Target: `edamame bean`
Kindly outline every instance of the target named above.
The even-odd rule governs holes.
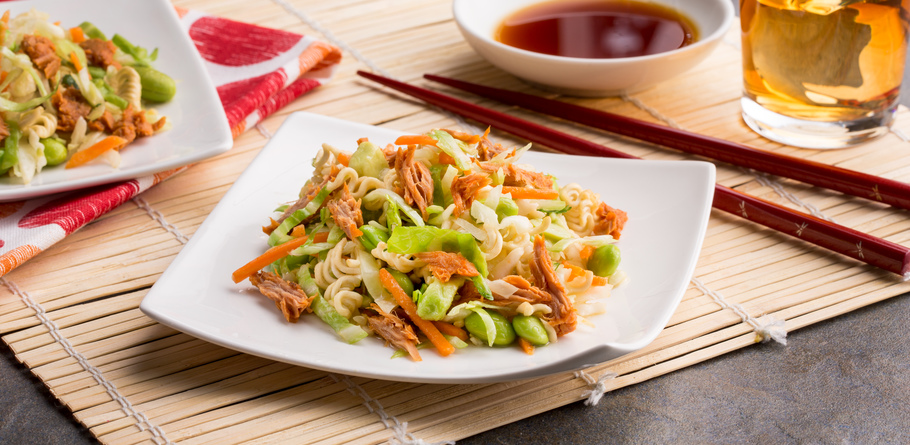
[[[407,275],[397,270],[389,268],[390,269],[386,269],[393,277],[398,284],[404,291],[409,296],[413,295],[414,289],[413,283]]]
[[[172,99],[176,92],[176,85],[173,79],[161,72],[149,67],[136,66],[134,68],[140,76],[142,91],[141,98],[153,102],[166,102]]]
[[[523,338],[533,345],[538,346],[546,345],[549,341],[548,335],[542,321],[537,316],[532,316],[516,315],[512,320],[512,325],[516,333],[519,337]]]
[[[492,344],[496,346],[506,346],[512,343],[515,339],[515,331],[510,323],[504,316],[497,312],[493,311],[485,311],[493,321],[495,329],[495,333]],[[486,327],[480,314],[474,312],[465,318],[465,328],[474,336],[486,343],[490,343],[486,331]]]
[[[621,260],[620,255],[620,249],[613,243],[608,245],[599,247],[595,249],[587,264],[587,268],[592,271],[595,275],[603,277],[608,277],[616,272]]]
[[[58,165],[66,161],[67,155],[67,149],[63,142],[57,139],[52,138],[40,139],[40,141],[44,148],[44,155],[49,166],[53,166]]]

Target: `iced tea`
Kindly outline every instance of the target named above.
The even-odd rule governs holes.
[[[858,0],[850,1],[822,0],[741,0],[742,43],[744,82],[744,112],[748,115],[747,103],[751,101],[765,110],[791,118],[820,122],[863,122],[856,129],[889,125],[897,102],[904,68],[910,0]]]

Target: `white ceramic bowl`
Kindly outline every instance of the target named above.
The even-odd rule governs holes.
[[[514,12],[532,4],[541,3],[545,0],[454,0],[453,5],[455,19],[464,37],[475,50],[492,64],[530,83],[561,93],[582,96],[607,96],[640,91],[688,70],[707,57],[723,36],[735,18],[731,0],[639,0],[672,7],[680,11],[694,22],[698,31],[698,42],[672,51],[645,56],[610,59],[593,59],[562,57],[532,52],[503,44],[493,39],[495,31],[505,18]]]

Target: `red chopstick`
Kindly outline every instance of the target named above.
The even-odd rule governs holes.
[[[720,185],[716,185],[713,206],[718,209],[880,268],[910,278],[910,249],[900,245],[747,195]],[[639,158],[527,121],[476,105],[436,92],[359,70],[359,75],[442,108],[567,154],[635,159]]]
[[[513,91],[499,89],[434,75],[426,74],[425,78],[504,103],[518,106],[534,111],[663,146],[815,185],[855,196],[878,201],[904,209],[910,209],[910,184],[821,163],[769,152],[733,142],[567,103]]]

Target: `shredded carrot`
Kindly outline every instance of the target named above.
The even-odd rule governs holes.
[[[608,283],[608,279],[607,278],[595,275],[592,280],[592,286],[603,286],[607,284]]]
[[[330,232],[326,231],[325,232],[321,232],[317,233],[313,236],[313,242],[316,243],[322,243],[327,242],[328,236]]]
[[[512,199],[557,199],[559,195],[557,191],[553,190],[543,190],[510,186],[504,186],[502,190],[503,194],[511,193]]]
[[[525,353],[529,355],[533,355],[534,353],[534,346],[529,342],[523,338],[519,337],[518,339],[518,343],[521,348]]]
[[[7,71],[3,71],[1,72],[0,73],[0,83],[4,82],[6,79],[9,73]]]
[[[441,164],[456,165],[456,160],[451,156],[446,153],[442,152],[439,155],[439,163]]]
[[[9,23],[10,11],[6,10],[0,19],[0,44],[3,44],[5,40],[6,32],[9,28]]]
[[[119,149],[127,143],[126,139],[116,136],[109,136],[81,151],[75,153],[66,164],[65,168],[73,168],[84,164],[98,157],[108,150]]]
[[[395,145],[425,145],[436,146],[437,141],[431,137],[426,135],[404,135],[396,139]]]
[[[297,238],[304,236],[305,236],[305,226],[303,225],[299,225],[294,227],[291,231],[290,236]]]
[[[594,251],[594,247],[589,245],[586,245],[581,249],[580,254],[580,258],[585,261],[586,261],[592,256]]]
[[[345,167],[349,166],[349,163],[351,156],[350,154],[343,152],[339,152],[338,156],[337,157],[338,162],[345,166]]]
[[[368,137],[362,137],[357,140],[357,144],[359,145],[365,142],[369,142],[369,141]]]
[[[82,29],[82,28],[77,26],[77,27],[70,28],[70,32],[72,39],[76,44],[81,43],[86,40],[86,38]]]
[[[59,21],[55,21],[57,22],[54,22],[55,27],[56,26],[60,26],[61,22]]]
[[[567,262],[562,262],[563,266],[564,266],[570,270],[570,274],[567,280],[572,280],[579,276],[584,277],[587,271],[584,269]]]
[[[262,227],[262,231],[266,234],[269,235],[279,226],[278,222],[271,218],[270,219],[270,224]]]
[[[450,323],[445,322],[441,321],[431,321],[441,333],[459,338],[463,341],[468,341],[468,336],[466,332],[462,329]]]
[[[261,255],[233,272],[232,278],[235,283],[239,283],[270,264],[286,256],[292,251],[306,242],[307,238],[306,236],[293,239],[282,244],[271,248]]]
[[[463,142],[470,144],[475,144],[479,142],[481,137],[478,135],[473,135],[468,133],[456,131],[455,130],[443,129],[443,131],[447,132],[454,138]]]
[[[82,70],[82,66],[75,52],[71,52],[69,55],[69,59],[73,64],[77,72]]]
[[[423,319],[418,316],[416,306],[410,296],[407,295],[391,274],[385,269],[380,269],[379,274],[380,280],[384,288],[389,291],[411,320],[428,338],[442,356],[447,356],[454,352],[454,347],[440,332],[434,324],[429,321]]]

